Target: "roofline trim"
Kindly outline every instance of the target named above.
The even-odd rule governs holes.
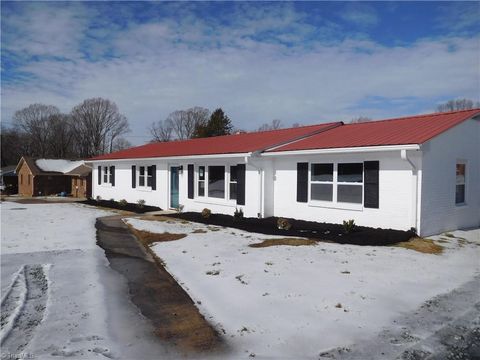
[[[168,160],[178,160],[201,159],[207,159],[224,158],[247,157],[251,157],[254,152],[249,152],[245,153],[237,153],[225,154],[223,153],[219,154],[197,155],[176,156],[164,157],[132,158],[105,159],[93,159],[85,160],[85,163],[106,162],[111,162],[130,161],[137,160],[135,161]]]
[[[303,155],[327,154],[346,153],[376,152],[385,151],[412,150],[420,150],[421,146],[418,144],[407,144],[405,145],[390,145],[368,146],[349,147],[337,148],[316,149],[300,150],[280,151],[263,153],[262,156],[270,157],[273,156]]]

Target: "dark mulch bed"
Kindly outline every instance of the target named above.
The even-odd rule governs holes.
[[[233,216],[220,214],[213,214],[207,219],[203,218],[200,213],[192,212],[184,212],[186,213],[169,214],[168,216],[194,222],[212,225],[222,226],[235,228],[247,231],[271,235],[303,237],[321,240],[327,240],[342,244],[367,245],[391,245],[408,240],[415,236],[414,232],[388,229],[374,228],[357,226],[353,232],[346,234],[342,225],[337,224],[323,223],[291,219],[288,219],[292,227],[288,230],[282,230],[277,228],[277,217],[261,218],[244,218],[240,220],[236,220]]]
[[[128,211],[140,214],[142,214],[146,212],[163,210],[158,207],[145,205],[140,208],[138,204],[132,203],[127,203],[126,205],[122,205],[118,202],[107,200],[100,200],[89,199],[82,201],[80,201],[77,203],[89,205],[120,210]]]

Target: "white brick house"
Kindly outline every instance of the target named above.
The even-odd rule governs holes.
[[[167,209],[183,205],[185,211],[201,211],[204,207],[219,213],[232,214],[236,208],[242,208],[246,216],[253,217],[281,216],[323,222],[340,223],[346,219],[354,219],[358,225],[406,230],[415,227],[423,236],[460,228],[480,226],[480,109],[448,113],[434,114],[355,124],[332,123],[296,128],[191,140],[149,144],[90,159],[93,166],[93,197],[136,202],[141,198],[148,204]]]

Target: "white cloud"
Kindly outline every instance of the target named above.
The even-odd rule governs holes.
[[[367,4],[359,2],[352,2],[347,4],[339,16],[344,20],[363,27],[368,27],[376,25],[379,21],[378,16],[374,8]]]
[[[94,42],[96,52],[111,51],[119,57],[90,61],[77,54],[76,49],[83,40],[70,33],[70,40],[61,39],[59,49],[48,49],[71,55],[69,62],[47,58],[27,63],[18,70],[32,75],[31,81],[4,83],[2,89],[2,121],[9,121],[14,111],[35,102],[54,104],[67,112],[76,104],[87,98],[100,96],[114,100],[129,119],[134,136],[147,136],[147,126],[153,121],[165,118],[171,111],[198,105],[212,109],[221,106],[238,127],[253,129],[274,118],[282,119],[284,123],[310,123],[338,120],[348,120],[354,116],[388,117],[414,112],[439,99],[458,96],[478,99],[479,38],[451,38],[419,41],[410,46],[389,48],[369,40],[346,40],[340,43],[326,45],[320,42],[312,42],[307,50],[304,45],[286,46],[274,41],[262,41],[252,36],[257,33],[288,27],[297,20],[290,35],[294,38],[310,31],[309,27],[301,22],[302,16],[286,6],[279,12],[245,14],[246,21],[227,26],[209,23],[209,19],[201,19],[185,15],[180,22],[165,20],[139,24],[131,21],[125,30],[116,32],[102,43]],[[380,97],[397,104],[388,110],[371,107],[367,100],[373,97]],[[76,28],[84,26],[83,17],[68,17],[70,26]],[[149,138],[130,138],[131,142],[142,143]],[[37,49],[30,45],[25,50]]]

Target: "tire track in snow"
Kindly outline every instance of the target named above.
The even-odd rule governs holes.
[[[0,341],[3,353],[19,354],[26,347],[33,336],[35,329],[41,322],[44,316],[47,303],[48,291],[48,282],[46,272],[49,265],[24,265],[16,274],[9,289],[6,293],[1,302],[1,322]]]

